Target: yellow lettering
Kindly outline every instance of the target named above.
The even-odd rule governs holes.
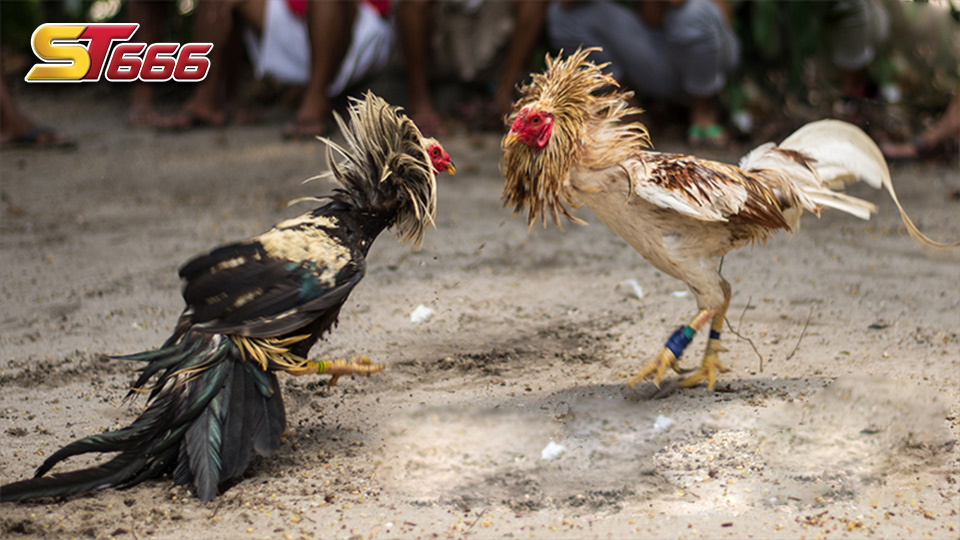
[[[32,38],[32,47],[35,55],[49,64],[36,64],[25,77],[25,81],[42,81],[79,82],[90,69],[91,61],[86,48],[81,43],[53,43],[62,40],[76,40],[86,30],[86,25],[43,24],[34,31]]]

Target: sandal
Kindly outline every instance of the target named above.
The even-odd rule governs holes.
[[[688,129],[688,144],[693,148],[704,147],[719,149],[725,148],[729,141],[728,137],[723,127],[718,124],[712,124],[705,126],[691,125]]]

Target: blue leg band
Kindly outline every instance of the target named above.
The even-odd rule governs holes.
[[[686,325],[675,331],[669,338],[665,346],[669,350],[672,352],[675,358],[679,359],[688,345],[692,340],[696,332],[693,328],[688,325]]]
[[[719,340],[721,337],[721,333],[715,330],[711,329],[710,332],[709,336],[711,340]]]

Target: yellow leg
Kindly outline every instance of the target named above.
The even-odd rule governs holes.
[[[716,352],[724,350],[721,345],[720,337],[727,310],[729,306],[730,297],[728,292],[724,304],[717,312],[712,319],[710,335],[702,362],[701,368],[682,381],[681,385],[687,387],[694,386],[705,380],[708,384],[708,389],[712,390],[715,385],[717,372],[726,373],[729,369],[721,364]]]
[[[654,375],[654,383],[658,386],[667,368],[671,368],[678,373],[683,374],[688,371],[679,366],[678,361],[685,348],[699,329],[716,314],[717,309],[705,309],[698,312],[689,325],[680,328],[672,334],[666,345],[657,356],[642,369],[629,378],[627,383],[631,388],[652,374]]]
[[[331,386],[335,385],[341,376],[359,374],[366,375],[383,370],[385,366],[377,364],[373,364],[367,356],[361,355],[355,355],[349,362],[342,359],[337,359],[326,361],[309,361],[302,366],[290,368],[286,369],[286,372],[296,376],[315,374],[329,374],[333,376],[330,382]]]

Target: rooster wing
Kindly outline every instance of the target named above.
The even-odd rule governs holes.
[[[364,275],[365,259],[360,250],[347,241],[341,220],[314,212],[279,224],[270,231],[251,240],[222,247],[190,261],[181,268],[180,275],[185,281],[183,296],[188,307],[184,314],[196,329],[213,333],[225,333],[253,337],[267,337],[280,335],[297,330],[316,320],[325,310],[339,307]]]
[[[725,222],[736,221],[768,229],[781,229],[788,228],[783,216],[784,203],[792,203],[793,190],[780,189],[778,193],[755,175],[734,166],[683,155],[646,152],[640,156],[625,163],[632,186],[631,194],[665,210],[671,210],[696,220]]]

